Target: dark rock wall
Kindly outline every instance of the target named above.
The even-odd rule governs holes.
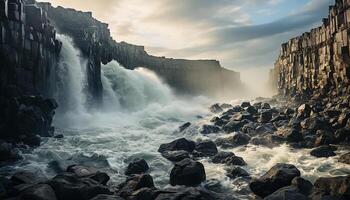
[[[315,91],[320,91],[325,94],[330,93],[336,93],[336,95],[341,95],[345,93],[349,93],[349,84],[350,72],[349,65],[350,61],[349,46],[350,20],[350,0],[336,0],[336,4],[329,7],[329,16],[323,20],[322,26],[315,28],[310,31],[290,40],[289,42],[282,44],[280,55],[277,60],[274,68],[271,72],[271,83],[278,88],[280,94],[289,95],[311,93]]]
[[[89,90],[93,97],[100,99],[102,95],[102,86],[100,77],[101,69],[101,63],[108,63],[113,59],[118,61],[120,64],[129,69],[133,69],[137,67],[144,67],[154,71],[167,83],[178,91],[184,93],[194,94],[215,95],[233,93],[236,89],[241,87],[240,77],[239,73],[228,70],[221,67],[218,61],[212,60],[195,60],[173,59],[148,55],[143,46],[138,46],[130,44],[124,42],[118,43],[112,38],[107,24],[101,22],[93,18],[91,12],[83,12],[61,7],[54,8],[48,3],[39,3],[47,12],[49,17],[55,25],[59,32],[72,36],[75,43],[89,60],[88,68]]]

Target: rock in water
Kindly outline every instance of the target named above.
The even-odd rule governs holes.
[[[102,194],[98,195],[91,199],[89,200],[125,200],[120,197],[116,195],[109,195]]]
[[[195,143],[194,141],[190,141],[184,138],[180,138],[170,143],[165,144],[161,144],[161,145],[158,150],[158,152],[162,153],[166,151],[176,151],[183,150],[188,152],[192,152],[195,148]]]
[[[317,157],[331,157],[336,156],[335,152],[334,152],[337,148],[333,146],[327,145],[323,145],[325,146],[321,146],[314,149],[310,152],[311,155]]]
[[[260,117],[260,121],[261,123],[265,123],[270,122],[270,121],[272,118],[272,111],[270,110],[265,110],[261,112]]]
[[[239,167],[234,167],[230,169],[229,169],[227,173],[227,176],[232,179],[234,179],[240,177],[246,178],[250,177],[249,173],[243,169]]]
[[[177,162],[171,172],[170,177],[170,184],[174,186],[176,185],[195,186],[199,185],[202,182],[206,180],[206,176],[204,166],[199,162],[194,161],[190,159],[184,159],[183,161]]]
[[[291,185],[292,180],[296,177],[300,177],[300,172],[294,165],[279,163],[274,166],[267,172],[264,175],[257,179],[252,181],[249,186],[253,193],[263,198],[271,194],[281,188],[287,186]]]
[[[283,187],[270,195],[264,198],[264,200],[309,200],[309,198],[301,193],[299,193],[298,189],[294,187]]]
[[[216,126],[210,125],[203,125],[202,127],[201,134],[208,135],[208,134],[217,133],[220,131],[220,128]]]
[[[19,195],[19,199],[24,200],[56,200],[56,196],[55,192],[52,188],[52,187],[46,184],[40,184],[30,187],[23,192]]]
[[[143,174],[139,175],[135,175],[128,178],[125,182],[118,186],[120,190],[118,192],[119,196],[123,197],[123,198],[127,199],[136,191],[142,188],[154,188],[154,184],[152,176],[148,174]]]
[[[300,106],[297,110],[298,117],[305,118],[310,117],[312,110],[310,106],[311,105],[305,104],[304,104]]]
[[[133,160],[128,166],[125,172],[125,175],[139,174],[144,173],[149,169],[149,167],[147,163],[144,159],[138,159],[140,158]]]
[[[349,175],[347,176],[331,177],[327,178],[323,178],[323,177],[316,180],[314,184],[314,190],[312,195],[313,199],[320,199],[325,196],[329,196],[339,197],[335,199],[350,199],[350,177]]]
[[[215,104],[210,107],[210,111],[213,113],[218,113],[223,112],[223,110],[220,106],[219,104]]]
[[[216,145],[213,141],[208,140],[206,141],[202,141],[197,143],[194,152],[194,156],[201,157],[213,156],[217,154],[218,151]]]
[[[188,122],[184,124],[179,127],[179,132],[182,132],[186,129],[192,125],[190,124],[192,123]]]
[[[189,158],[190,158],[189,153],[187,151],[181,150],[179,151],[167,151],[162,153],[162,156],[167,159],[173,162],[178,162],[184,159]]]

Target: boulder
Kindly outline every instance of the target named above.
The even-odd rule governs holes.
[[[181,138],[166,144],[161,144],[158,150],[158,152],[162,153],[166,151],[176,151],[183,150],[188,152],[192,152],[195,148],[195,142],[193,141],[188,140],[184,138]]]
[[[120,197],[116,195],[111,195],[102,194],[98,195],[91,199],[89,200],[125,200]]]
[[[140,174],[145,173],[149,168],[148,164],[147,163],[144,159],[136,158],[138,159],[134,159],[131,163],[130,162],[125,172],[125,175]]]
[[[230,178],[232,179],[241,178],[241,177],[244,178],[248,178],[250,177],[249,173],[240,167],[233,167],[228,170],[226,175]]]
[[[13,162],[18,160],[22,158],[19,153],[19,150],[13,145],[9,143],[2,141],[0,141],[0,166],[2,162],[6,163],[9,162]]]
[[[241,106],[242,108],[246,108],[250,106],[251,106],[250,102],[242,102]]]
[[[264,200],[309,200],[309,198],[303,194],[299,192],[297,188],[293,187],[284,187],[276,191],[270,195],[264,198]]]
[[[151,176],[148,174],[143,174],[139,175],[135,175],[128,178],[125,182],[118,186],[119,189],[118,194],[118,195],[124,198],[128,198],[130,196],[136,191],[142,188],[154,188],[154,184],[152,176]]]
[[[225,148],[234,147],[245,145],[246,145],[249,143],[250,139],[250,137],[244,133],[238,132],[239,133],[234,133],[233,135],[226,137],[219,138],[214,142],[219,146],[221,146]]]
[[[188,122],[184,124],[179,127],[179,132],[182,132],[186,129],[192,125],[190,124],[192,123]]]
[[[157,192],[159,193],[155,200],[234,200],[231,198],[222,198],[212,192],[206,190],[199,187],[186,187],[188,188],[183,188],[179,189],[176,191],[167,191],[165,190]]]
[[[306,196],[309,196],[311,194],[313,187],[312,183],[311,182],[300,177],[295,177],[292,181],[291,185],[298,189],[298,191]]]
[[[178,162],[184,159],[189,158],[190,158],[189,153],[187,151],[181,150],[179,151],[167,151],[162,153],[162,156],[170,161],[174,162]]]
[[[348,112],[344,112],[339,115],[338,119],[337,123],[338,122],[339,127],[345,127],[347,123],[350,118],[350,112],[346,111]]]
[[[318,147],[314,149],[310,152],[311,155],[317,157],[331,157],[336,156],[335,152],[334,152],[337,148],[333,146],[328,145],[324,145],[319,147]]]
[[[252,181],[249,186],[253,193],[263,198],[271,194],[281,188],[287,186],[291,185],[292,180],[296,177],[300,177],[300,172],[295,166],[288,164],[278,163],[262,176],[259,178]]]
[[[340,156],[339,161],[340,162],[347,164],[349,164],[350,166],[350,152],[345,154],[344,154]]]
[[[78,178],[75,174],[71,173],[66,173],[62,174],[59,174],[47,183],[54,189],[58,200],[88,200],[94,197],[99,194],[112,194],[107,187],[90,178]]]
[[[237,156],[231,152],[220,152],[212,158],[212,162],[218,164],[218,163],[223,164],[231,165],[244,166],[246,165],[246,163],[243,159],[242,157]]]
[[[271,108],[270,104],[266,103],[263,103],[261,109],[271,109]]]
[[[223,112],[223,110],[220,106],[219,104],[215,104],[210,107],[210,111],[213,113],[219,113]]]
[[[210,125],[203,125],[201,130],[200,133],[205,135],[214,133],[218,133],[220,130],[220,128],[216,126]]]
[[[194,156],[201,157],[205,157],[212,156],[216,155],[218,151],[216,145],[213,141],[207,140],[205,141],[201,141],[197,143],[195,148],[194,153],[193,151]]]
[[[249,113],[253,115],[257,114],[258,112],[258,111],[254,106],[250,106],[245,109],[248,113]]]
[[[89,167],[77,165],[72,165],[67,168],[67,172],[73,173],[74,174],[79,178],[89,178],[96,181],[101,184],[106,185],[110,178],[106,173],[98,171],[98,170],[92,167]]]
[[[153,190],[155,189],[149,188],[142,188],[132,193],[127,199],[130,200],[154,200],[157,195],[157,191]]]
[[[171,171],[170,178],[170,184],[174,186],[176,185],[195,186],[206,180],[206,176],[204,166],[199,162],[194,161],[190,159],[185,159],[181,161],[176,163],[174,167]]]
[[[20,172],[16,172],[11,178],[11,180],[14,185],[27,184],[33,184],[40,181],[41,181],[45,180],[41,177],[36,176],[34,173],[27,171],[18,171]]]
[[[331,132],[323,130],[318,130],[316,133],[316,137],[314,145],[316,147],[324,145],[327,145],[335,143],[335,141],[334,134]]]
[[[305,118],[310,117],[312,110],[310,105],[308,104],[302,104],[302,105],[298,107],[297,112],[297,116],[301,118]]]
[[[224,125],[223,130],[228,133],[239,131],[244,125],[241,121],[234,120],[230,120],[229,122]]]
[[[335,141],[337,144],[341,144],[350,145],[350,129],[348,128],[343,128],[336,130],[336,131],[334,135],[335,139]]]
[[[19,196],[19,199],[24,200],[57,200],[55,192],[52,188],[52,187],[46,184],[39,184],[30,187],[22,192]]]
[[[323,118],[319,117],[309,117],[305,119],[301,122],[301,126],[303,129],[314,130],[312,131],[323,130],[331,130],[331,126],[329,122]]]
[[[260,122],[262,123],[266,123],[271,121],[272,117],[272,111],[270,110],[263,110],[260,115]]]
[[[350,199],[350,176],[348,175],[349,176],[345,176],[331,177],[325,178],[323,177],[316,180],[314,184],[314,190],[312,195],[313,199],[319,199],[325,196],[332,196],[337,197],[343,199]]]

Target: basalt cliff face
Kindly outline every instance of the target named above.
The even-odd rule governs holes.
[[[280,94],[287,95],[306,94],[310,94],[317,91],[323,94],[341,95],[350,93],[349,82],[350,74],[350,70],[349,66],[350,62],[349,40],[350,26],[350,0],[336,0],[335,6],[329,6],[329,14],[328,18],[323,19],[323,25],[299,36],[282,45],[280,55],[273,70],[271,70],[271,83],[275,88],[277,87]]]
[[[101,22],[92,17],[92,13],[78,11],[61,7],[53,7],[48,3],[38,3],[48,14],[48,16],[60,33],[66,34],[72,37],[75,43],[88,59],[88,68],[89,90],[95,99],[101,99],[102,89],[101,78],[101,63],[107,63],[114,59],[126,68],[130,69],[134,69],[138,67],[143,67],[153,71],[178,92],[188,94],[199,94],[211,96],[234,94],[238,89],[241,89],[240,74],[238,73],[221,67],[218,61],[212,60],[194,60],[176,59],[152,56],[148,54],[143,46],[132,45],[125,42],[118,43],[112,38],[107,24]]]

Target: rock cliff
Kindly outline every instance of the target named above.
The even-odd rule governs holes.
[[[275,67],[271,72],[271,83],[275,87],[277,87],[280,94],[288,95],[303,94],[309,94],[315,91],[320,91],[324,94],[331,94],[336,95],[349,94],[350,90],[349,85],[350,71],[349,67],[350,61],[349,46],[350,20],[350,0],[336,0],[335,5],[329,7],[329,17],[324,19],[321,26],[313,29],[309,32],[303,34],[290,40],[286,43],[282,44],[280,55],[275,63]]]
[[[89,91],[95,99],[101,99],[102,86],[100,77],[101,69],[101,63],[107,63],[114,59],[126,68],[130,69],[134,69],[138,67],[144,67],[153,71],[161,77],[167,83],[181,93],[210,95],[211,96],[225,94],[231,94],[237,89],[241,87],[240,77],[239,73],[222,68],[217,60],[194,60],[176,59],[152,56],[147,53],[143,46],[138,46],[122,42],[118,43],[112,38],[107,24],[101,22],[92,17],[92,13],[78,11],[61,7],[52,7],[50,3],[38,3],[48,14],[48,16],[55,25],[59,32],[72,36],[75,43],[89,60],[88,67]]]

